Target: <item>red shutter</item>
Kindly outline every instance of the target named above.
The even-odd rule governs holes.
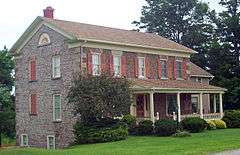
[[[36,79],[36,60],[32,60],[30,65],[31,75],[30,74],[31,81],[37,80]]]
[[[134,62],[135,68],[135,76],[138,77],[139,72],[138,67],[139,69],[138,64],[138,58],[139,57],[135,56],[135,64]]]
[[[114,74],[114,68],[113,55],[114,54],[110,53],[109,58],[110,67],[109,65],[110,69],[110,76],[113,76]]]
[[[36,100],[37,98],[36,99],[36,94],[31,94],[31,114],[37,114]]]
[[[150,78],[148,79],[152,78],[150,76],[150,67],[148,57],[146,55],[145,60],[145,66],[146,74],[146,78]]]
[[[121,57],[121,72],[122,76],[124,76],[125,78],[126,74],[126,57],[127,56],[123,55]]]
[[[157,59],[158,69],[158,76],[160,80],[162,76],[162,68],[161,64],[160,59]]]
[[[92,55],[90,50],[88,50],[87,57],[87,64],[88,74],[92,74]]]
[[[169,58],[167,62],[167,66],[168,78],[171,79],[172,79],[172,71],[173,73],[172,69],[174,64],[172,62],[170,58]]]
[[[177,69],[176,60],[174,58],[173,63],[174,61],[173,65],[174,64],[173,68],[174,72],[174,77],[175,81],[177,78]]]
[[[185,60],[182,62],[183,72],[183,79],[187,80],[187,64]]]
[[[100,71],[101,74],[105,74],[106,73],[106,69],[105,62],[106,64],[105,57],[105,53],[104,55],[103,51],[101,51],[100,56],[100,68],[101,66]]]

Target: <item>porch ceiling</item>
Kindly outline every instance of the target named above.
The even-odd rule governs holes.
[[[206,84],[188,81],[182,80],[162,80],[144,79],[131,79],[132,87],[133,91],[147,91],[151,90],[157,92],[182,92],[197,93],[201,92],[206,93],[217,93],[222,92],[223,94],[226,89],[224,88],[218,87]]]

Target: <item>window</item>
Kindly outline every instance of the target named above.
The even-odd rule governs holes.
[[[167,60],[160,60],[161,68],[161,78],[163,79],[167,79]]]
[[[52,77],[55,78],[59,78],[61,76],[60,67],[60,56],[53,56],[52,59]]]
[[[98,53],[94,53],[92,56],[93,64],[93,69],[92,67],[93,71],[93,75],[100,75],[100,55]]]
[[[50,38],[48,34],[47,33],[44,33],[40,36],[39,41],[39,45],[46,45],[50,43]]]
[[[166,103],[167,107],[167,113],[168,115],[172,115],[174,111],[176,114],[177,112],[177,96],[175,95],[167,95],[167,105]]]
[[[177,75],[177,79],[182,79],[183,78],[182,71],[182,61],[176,61],[176,69]]]
[[[55,136],[47,136],[47,149],[55,149]]]
[[[61,95],[60,94],[56,94],[54,95],[53,96],[53,120],[56,121],[61,121]]]
[[[198,103],[199,101],[198,96],[192,96],[191,99],[192,107],[192,111],[193,113],[197,113],[198,111]]]
[[[201,83],[202,83],[202,78],[198,77],[196,78],[196,82]]]
[[[139,57],[138,59],[138,63],[139,67],[138,65],[139,69],[138,67],[139,71],[139,78],[144,78],[145,76],[145,63],[144,59],[145,61],[144,57]]]
[[[115,56],[113,57],[114,65],[114,75],[116,76],[120,76],[121,68],[121,57],[119,56]]]
[[[28,146],[28,135],[26,134],[22,134],[20,140],[21,141],[20,144],[22,146]]]
[[[36,115],[37,113],[37,106],[36,108],[37,100],[37,95],[35,94],[31,94],[31,109],[30,107],[31,111],[30,109],[30,114]]]
[[[31,81],[35,81],[36,79],[36,60],[31,60],[30,63],[30,79]]]

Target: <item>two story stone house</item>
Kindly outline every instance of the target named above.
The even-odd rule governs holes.
[[[102,73],[106,73],[110,75],[125,77],[130,80],[132,84],[131,88],[134,93],[134,103],[129,107],[132,115],[136,116],[138,120],[145,119],[149,119],[153,121],[164,118],[178,118],[178,122],[185,117],[192,116],[208,119],[220,118],[223,116],[222,95],[226,89],[209,85],[209,81],[213,78],[213,76],[193,63],[189,61],[190,56],[196,52],[193,50],[157,35],[153,34],[131,31],[87,24],[54,19],[53,8],[47,7],[44,11],[44,17],[37,17],[10,50],[14,56],[16,63],[16,68],[15,72],[16,78],[16,137],[17,145],[24,146],[40,147],[52,149],[66,147],[74,141],[74,137],[72,131],[72,126],[75,121],[71,112],[72,108],[67,103],[66,97],[74,74],[80,72],[87,74],[99,75]]]

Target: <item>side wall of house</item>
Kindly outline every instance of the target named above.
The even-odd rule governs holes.
[[[78,71],[79,67],[79,61],[80,57],[79,48],[68,50],[67,45],[64,43],[66,38],[55,31],[45,26],[42,26],[22,49],[20,56],[16,58],[16,137],[17,145],[20,145],[20,134],[28,134],[28,142],[30,146],[47,148],[47,135],[54,135],[56,140],[56,147],[60,148],[64,147],[73,142],[72,125],[74,121],[70,106],[66,104],[67,102],[66,97],[74,71]],[[61,110],[62,108],[61,116],[62,118],[60,122],[53,122],[53,94],[61,94]],[[56,79],[52,79],[52,57],[56,55],[60,55],[61,66],[61,77]],[[30,115],[30,97],[32,93],[36,93],[37,99],[36,103],[37,109],[37,115]],[[30,69],[29,65],[32,58],[36,59],[36,81],[30,81],[29,76]],[[42,33],[47,33],[50,37],[51,43],[42,47],[38,45],[39,38]]]

